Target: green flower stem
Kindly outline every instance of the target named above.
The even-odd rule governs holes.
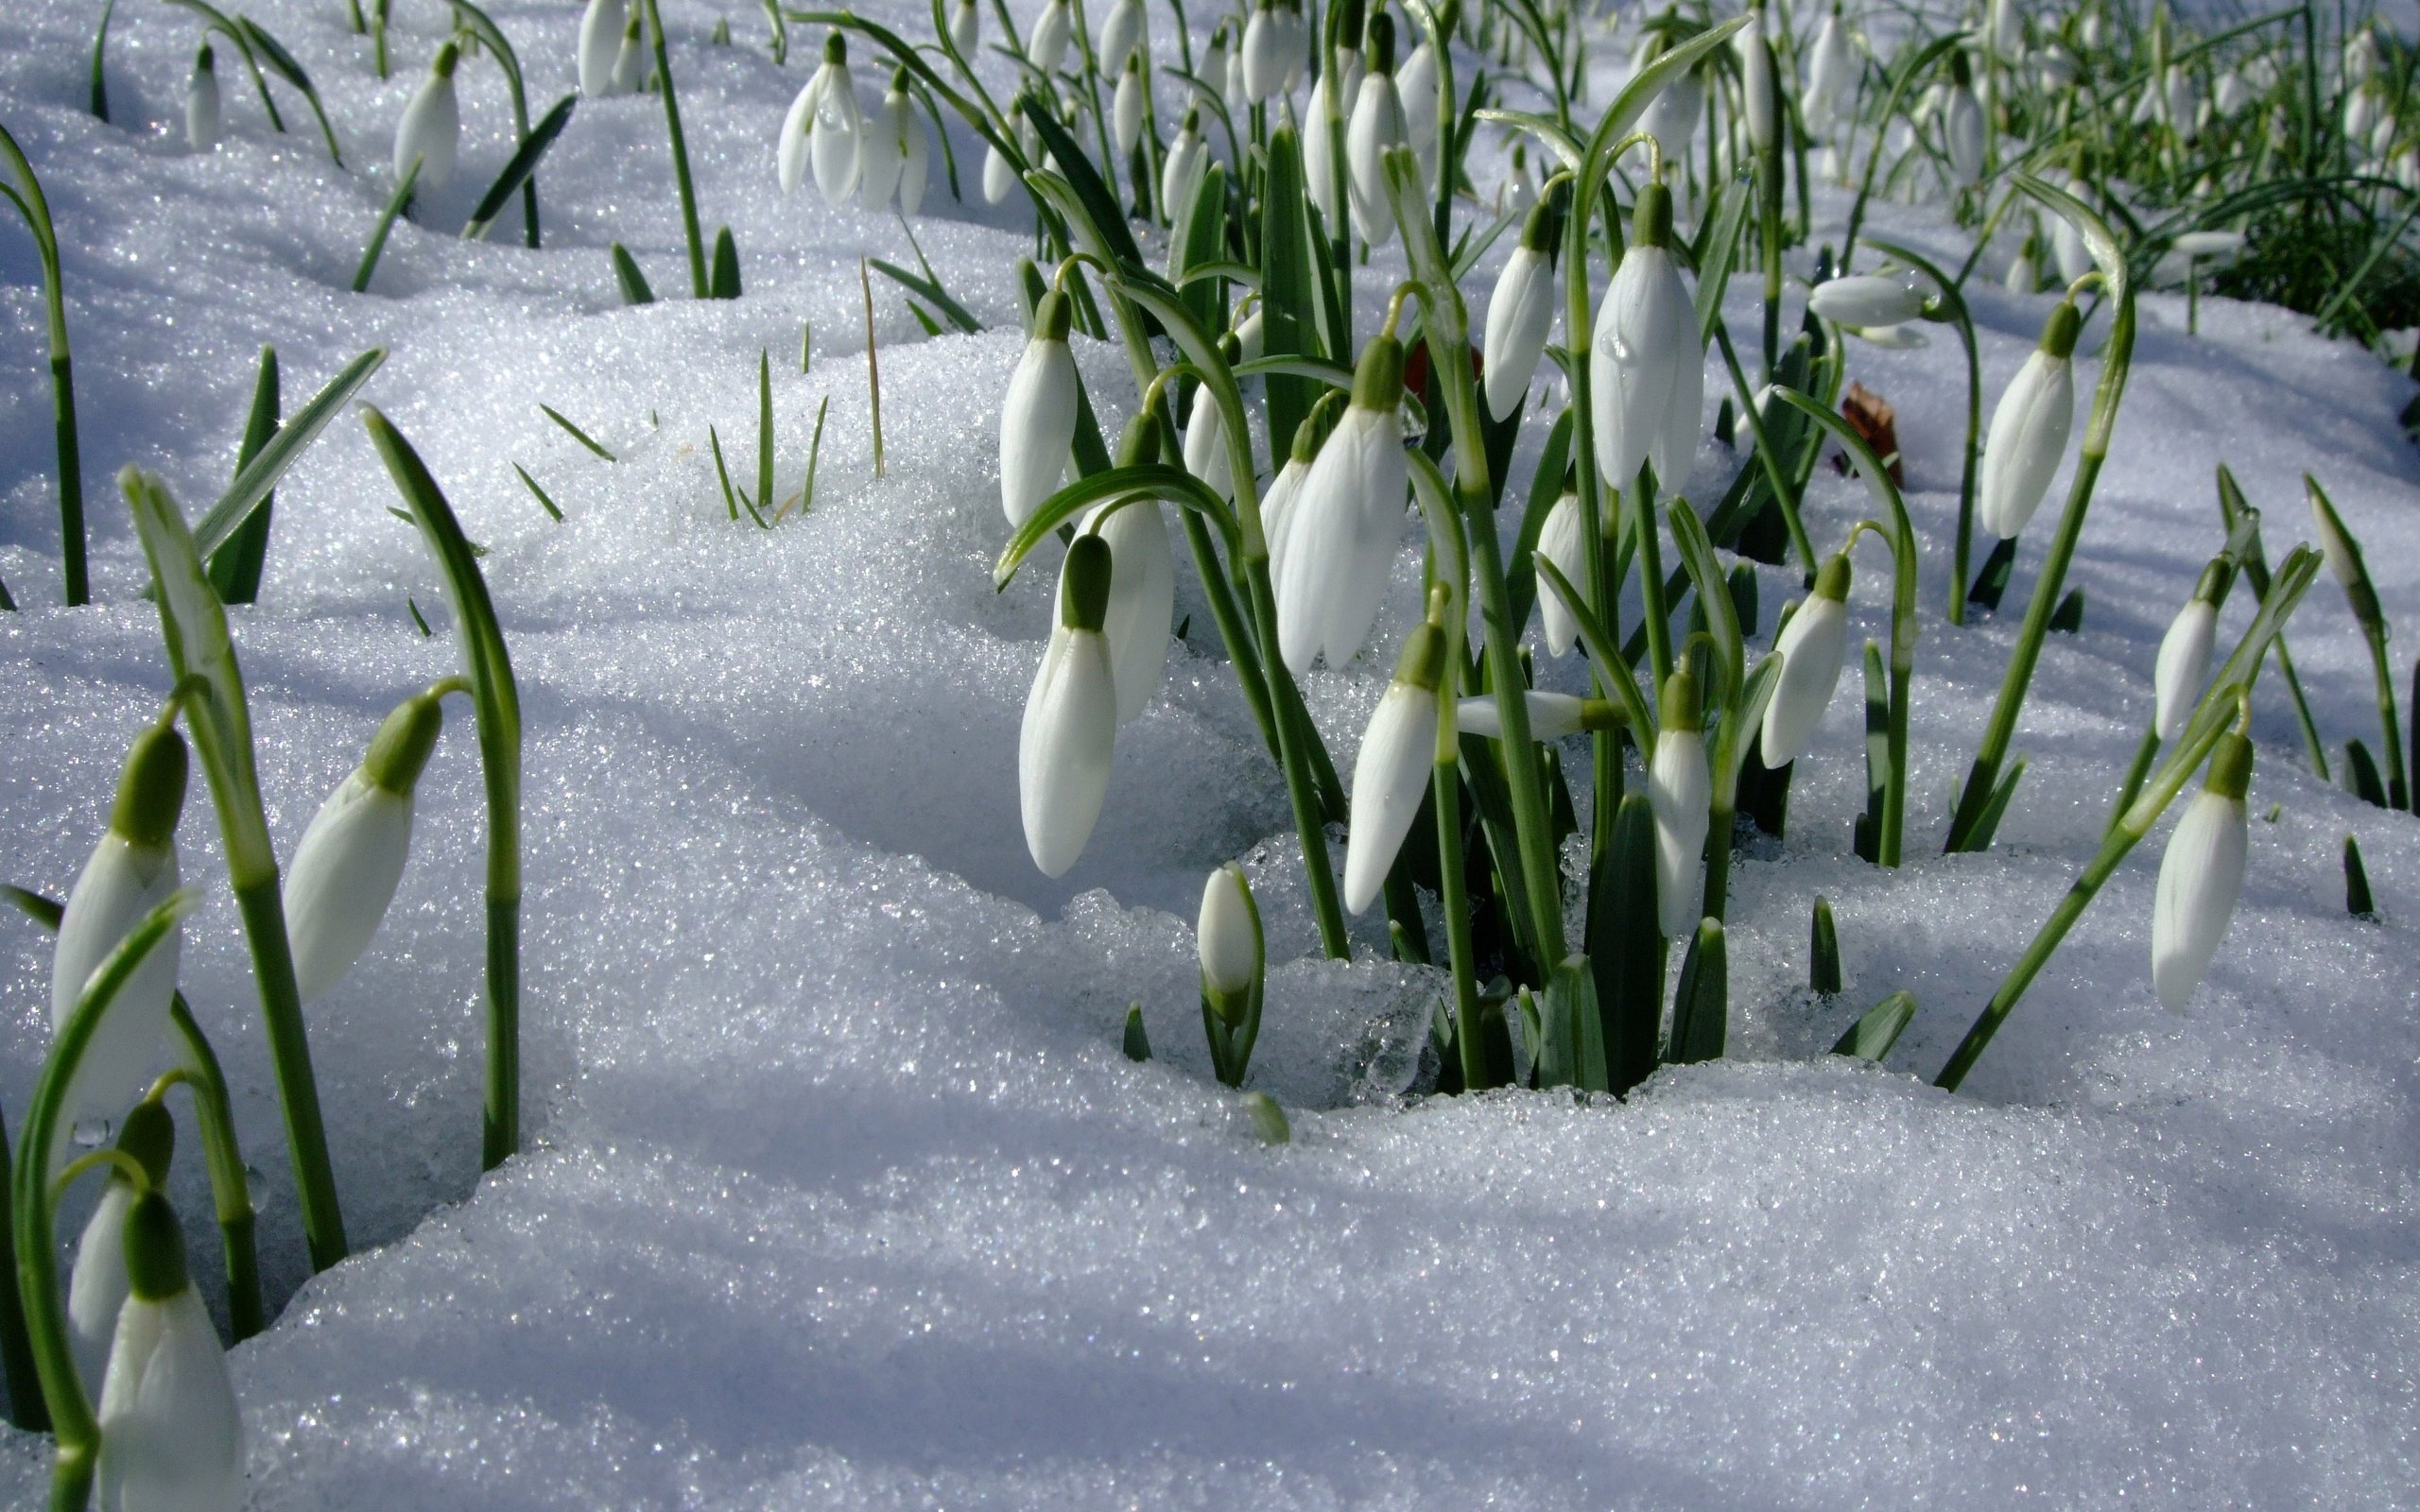
[[[258,1334],[266,1325],[255,1248],[255,1211],[250,1194],[248,1175],[238,1142],[230,1093],[218,1060],[180,991],[172,996],[169,1019],[180,1046],[181,1066],[164,1077],[151,1095],[159,1096],[171,1079],[183,1081],[192,1093],[221,1238],[232,1330],[236,1343]]]
[[[283,910],[280,880],[274,868],[264,878],[235,885],[234,893],[258,977],[264,1023],[270,1051],[312,1269],[316,1274],[344,1260],[348,1249],[325,1134]]]
[[[2118,796],[2113,807],[2108,828],[2114,830],[2124,818],[2152,770],[2162,743],[2155,728],[2147,726],[2122,781]]]
[[[1455,995],[1456,1045],[1465,1091],[1482,1090],[1489,1085],[1467,884],[1461,810],[1460,742],[1456,717],[1457,703],[1450,685],[1443,697],[1432,767],[1432,799],[1436,822],[1440,877],[1440,905],[1446,931],[1448,961]],[[1427,524],[1439,579],[1449,599],[1442,618],[1447,643],[1446,665],[1461,669],[1468,662],[1461,641],[1467,622],[1468,546],[1445,480],[1428,456],[1415,450],[1409,459],[1413,490]]]
[[[485,11],[469,0],[448,0],[458,16],[493,53],[506,78],[514,125],[515,147],[527,144],[531,134],[522,68],[510,41]],[[530,249],[540,247],[540,224],[534,170],[522,185],[521,194],[525,216],[525,243]]]
[[[13,187],[1,186],[22,215],[34,240],[43,274],[58,472],[64,600],[72,608],[89,603],[86,531],[80,455],[58,239],[46,198],[23,150],[5,128],[0,128],[0,159],[15,181]]]
[[[1955,326],[1962,344],[1968,378],[1965,434],[1962,460],[1959,511],[1953,554],[1953,568],[1948,592],[1948,621],[1953,626],[1963,625],[1977,504],[1976,494],[1980,432],[1980,386],[1979,352],[1970,313],[1956,282],[1946,278],[1939,266],[1903,245],[1868,237],[1865,245],[1916,267],[1940,289],[1941,319]],[[2006,203],[2013,203],[2017,197],[2013,191]]]
[[[2079,541],[2100,470],[2104,463],[2127,377],[2135,333],[2135,302],[2123,254],[2104,222],[2074,198],[2029,176],[2019,176],[2017,185],[2069,219],[2082,232],[2113,298],[2115,314],[2090,418],[2066,507],[2033,590],[2018,642],[2014,649],[1982,741],[1958,801],[1945,850],[1953,853],[1971,849],[1998,778],[2065,577]]]
[[[112,1001],[200,895],[190,887],[181,889],[147,915],[109,954],[88,982],[75,1011],[58,1033],[36,1083],[12,1173],[12,1204],[17,1287],[55,1442],[50,1505],[54,1512],[78,1512],[88,1503],[100,1444],[99,1428],[74,1360],[57,1262],[53,1179],[67,1092],[82,1058]]]
[[[695,191],[657,0],[645,0],[648,26],[664,105],[670,151],[683,219],[695,299],[709,299],[711,287]]]

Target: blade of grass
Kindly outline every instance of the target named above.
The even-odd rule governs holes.
[[[617,461],[615,455],[596,441],[571,421],[550,406],[542,403],[539,406],[545,415],[594,455],[609,462]]]
[[[423,165],[423,159],[416,155],[384,207],[356,270],[351,286],[354,293],[366,293],[395,222],[409,202]]]
[[[240,471],[223,494],[192,531],[199,551],[214,554],[227,543],[287,470],[385,361],[386,349],[374,348],[360,353],[279,427],[277,431]]]

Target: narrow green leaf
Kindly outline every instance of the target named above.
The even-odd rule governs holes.
[[[334,133],[319,94],[298,61],[267,29],[246,15],[233,18],[251,46],[269,67],[303,94],[322,132],[323,141],[336,166],[342,169],[343,164]]]
[[[1152,1057],[1143,1019],[1141,1004],[1131,1004],[1125,1022],[1122,1041],[1123,1052],[1129,1059],[1139,1062],[1149,1061]]]
[[[545,415],[594,455],[610,462],[617,460],[615,455],[597,442],[574,422],[550,406],[542,403],[538,405]]]
[[[227,490],[192,531],[202,552],[213,553],[224,546],[258,505],[267,498],[286,471],[383,363],[387,355],[385,348],[372,348],[357,356],[287,420],[239,471]]]
[[[355,271],[351,289],[355,294],[367,292],[394,224],[409,202],[423,164],[422,159],[416,155],[386,203]]]
[[[1550,979],[1541,1006],[1541,1032],[1536,1051],[1535,1084],[1541,1089],[1566,1086],[1599,1091],[1607,1090],[1606,1048],[1599,1002],[1588,956],[1574,954],[1559,964]]]
[[[511,463],[512,469],[540,505],[556,523],[562,523],[564,519],[562,511],[529,473],[517,463]]]
[[[560,99],[521,141],[515,151],[481,198],[461,233],[466,240],[484,239],[493,223],[535,171],[539,163],[567,124],[577,103],[577,95],[568,94]]]
[[[882,259],[868,259],[871,266],[931,304],[948,323],[962,333],[975,334],[982,329],[980,322],[934,280],[914,274]]]
[[[2048,630],[2051,632],[2073,634],[2080,633],[2083,622],[2085,601],[2083,590],[2080,587],[2069,590],[2054,609],[2048,621]]]
[[[1720,922],[1710,918],[1701,921],[1685,955],[1675,996],[1671,1059],[1680,1065],[1722,1059],[1727,1029],[1727,949],[1725,933]]]
[[[643,305],[655,301],[652,290],[638,266],[623,245],[617,242],[612,244],[609,250],[617,285],[626,305]]]
[[[252,603],[256,598],[265,563],[274,495],[268,495],[226,544],[206,558],[212,584],[224,603]],[[277,430],[280,405],[278,365],[273,346],[262,349],[253,396],[237,458],[237,473],[262,451]]]
[[[1912,994],[1902,990],[1888,997],[1862,1015],[1835,1044],[1831,1053],[1879,1063],[1885,1058],[1914,1016],[1917,1005]]]
[[[1319,297],[1315,279],[1298,140],[1292,129],[1282,126],[1270,134],[1262,180],[1260,234],[1263,352],[1269,358],[1321,356],[1316,342]],[[1266,386],[1266,407],[1271,454],[1285,455],[1317,397],[1309,382],[1290,371],[1271,371]]]
[[[1662,989],[1666,947],[1656,928],[1654,832],[1651,808],[1643,791],[1626,792],[1617,809],[1610,849],[1596,859],[1591,870],[1587,935],[1600,1020],[1609,1091],[1624,1094],[1652,1074],[1657,1060],[1662,1023]]]
[[[1988,849],[2010,804],[2014,791],[2026,768],[2026,759],[2020,755],[2014,759],[1993,790],[1989,799],[1980,812],[1968,849],[1978,850]]]
[[[1842,989],[1842,976],[1833,911],[1826,898],[1819,894],[1812,903],[1809,985],[1811,991],[1824,996],[1837,996]]]

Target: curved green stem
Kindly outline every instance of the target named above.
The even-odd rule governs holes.
[[[35,243],[43,273],[58,472],[64,601],[72,608],[90,601],[80,453],[58,241],[46,198],[22,149],[5,128],[0,128],[0,160],[16,181],[11,198],[25,217]]]

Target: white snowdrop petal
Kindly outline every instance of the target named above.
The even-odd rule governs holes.
[[[97,1408],[103,1444],[96,1477],[99,1504],[111,1512],[234,1512],[242,1498],[244,1455],[241,1417],[214,1325],[191,1285],[164,1301],[130,1300],[123,1310]]]
[[[1437,693],[1402,681],[1391,681],[1369,723],[1356,762],[1351,795],[1343,901],[1349,913],[1361,914],[1375,900],[1420,807],[1433,764],[1439,709]]]
[[[1078,382],[1072,357],[1065,341],[1035,340],[1028,343],[1011,380],[1001,415],[1002,500],[1011,526],[1021,525],[1058,487],[1067,467],[1078,411]]]
[[[1578,494],[1565,491],[1550,508],[1542,527],[1537,547],[1574,588],[1586,593],[1585,522]],[[1541,616],[1541,639],[1549,656],[1560,657],[1568,653],[1579,638],[1579,624],[1551,584],[1541,579],[1537,594]]]
[[[1655,824],[1658,925],[1668,939],[1685,939],[1701,919],[1702,891],[1697,884],[1710,820],[1711,775],[1701,732],[1668,729],[1659,734],[1649,770],[1648,795]]]
[[[1500,275],[1488,306],[1482,347],[1484,393],[1490,415],[1499,421],[1511,416],[1521,404],[1544,351],[1554,319],[1557,290],[1552,267],[1546,254],[1522,246],[1512,252]]]
[[[1804,752],[1833,696],[1845,658],[1847,621],[1845,603],[1818,594],[1803,605],[1778,636],[1776,647],[1783,659],[1780,679],[1768,702],[1761,729],[1761,760],[1768,768],[1783,767]]]
[[[2249,847],[2244,801],[2204,790],[2196,794],[2180,819],[2164,854],[2155,889],[2152,927],[2152,971],[2155,993],[2166,1007],[2180,1012],[2186,1007],[2225,935],[2241,890]]]
[[[1173,557],[1164,514],[1157,500],[1142,499],[1125,504],[1104,517],[1106,504],[1088,513],[1084,532],[1100,536],[1111,549],[1112,583],[1103,630],[1110,644],[1119,723],[1131,722],[1144,712],[1160,685],[1170,641],[1175,590]]]
[[[284,885],[284,904],[300,995],[307,1004],[332,988],[369,944],[392,899],[407,857],[413,810],[412,799],[375,786],[357,768],[323,802],[295,850]]]
[[[1019,736],[1019,783],[1022,820],[1030,856],[1044,875],[1056,878],[1071,868],[1087,843],[1107,793],[1117,721],[1115,678],[1107,638],[1099,632],[1068,629],[1055,627],[1030,691]]]
[[[134,927],[176,890],[180,875],[173,846],[152,852],[111,833],[103,835],[68,896],[54,952],[52,1025],[55,1035],[75,1012],[90,976]],[[182,925],[171,929],[120,991],[87,1047],[66,1098],[66,1116],[78,1123],[115,1122],[139,1094],[158,1057],[178,977]]]

